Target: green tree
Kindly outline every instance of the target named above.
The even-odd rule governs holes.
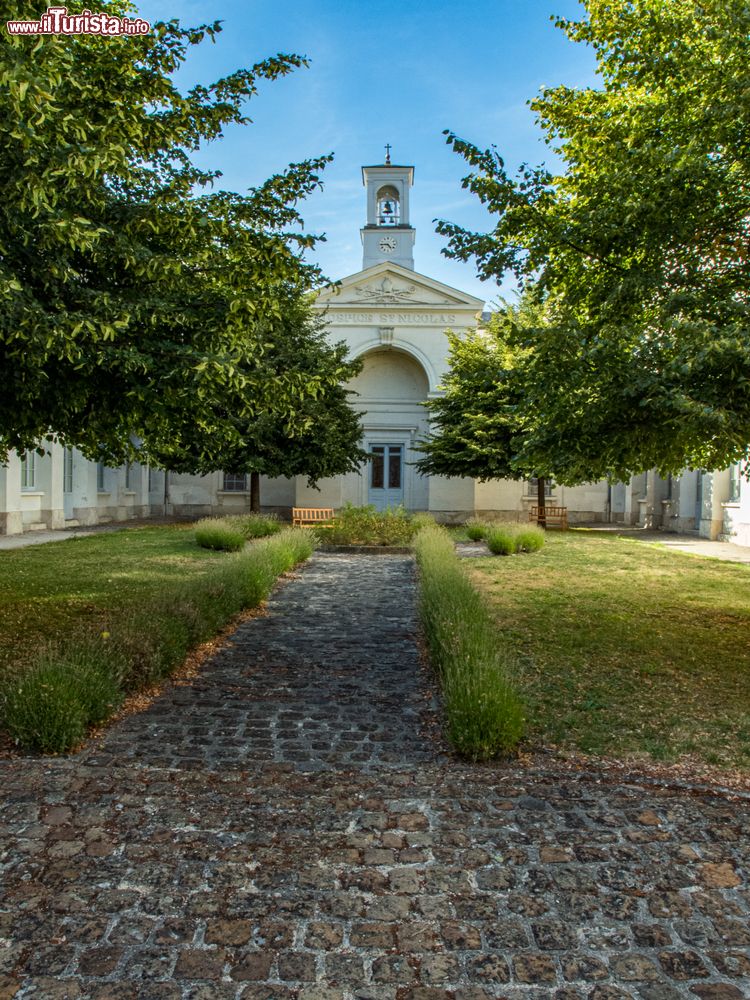
[[[415,464],[422,474],[469,478],[483,480],[537,478],[539,523],[545,524],[545,485],[555,472],[548,458],[537,464],[526,457],[526,441],[532,416],[524,408],[526,375],[533,353],[531,348],[519,345],[519,331],[526,340],[530,330],[536,330],[542,324],[543,306],[528,292],[517,305],[506,304],[493,314],[485,327],[463,337],[449,334],[449,371],[443,381],[444,394],[427,402],[430,419],[430,436],[418,447],[424,457]]]
[[[269,384],[274,384],[281,375],[291,373],[307,382],[308,388],[292,421],[276,409],[268,408],[249,419],[242,414],[242,392],[223,401],[222,408],[213,413],[210,433],[192,421],[192,412],[177,405],[164,425],[170,430],[163,439],[151,441],[160,464],[171,469],[204,474],[219,469],[251,474],[251,509],[260,510],[260,476],[281,477],[306,476],[313,487],[319,479],[358,470],[368,454],[358,446],[362,432],[358,416],[349,404],[346,382],[360,371],[361,361],[347,359],[347,345],[327,343],[324,321],[313,312],[311,302],[296,297],[289,300],[282,312],[284,333],[267,346],[252,376],[256,380],[260,363]]]
[[[295,164],[243,195],[213,190],[218,173],[197,169],[191,157],[202,144],[220,137],[226,125],[246,122],[242,107],[263,81],[273,81],[306,63],[299,55],[278,55],[182,95],[172,78],[192,47],[215,36],[219,23],[186,30],[173,20],[144,37],[10,37],[4,34],[0,48],[0,187],[0,458],[11,448],[26,450],[49,434],[113,465],[134,456],[135,440],[140,460],[161,461],[166,441],[190,428],[201,432],[206,455],[225,428],[222,415],[231,407],[239,420],[281,420],[289,437],[310,433],[306,407],[330,384],[335,364],[321,373],[269,362],[290,328],[283,309],[307,293],[320,276],[301,256],[316,240],[303,232],[296,204],[317,186],[328,156]],[[36,4],[3,4],[3,17],[37,16]],[[127,2],[107,0],[99,6],[110,13],[133,13]]]
[[[520,404],[527,419],[525,458],[533,465],[552,458],[558,479],[571,484],[610,475],[623,479],[650,467],[677,474],[684,466],[718,468],[742,457],[750,435],[750,259],[747,252],[750,206],[750,7],[745,0],[586,0],[583,20],[557,22],[573,41],[590,45],[596,55],[600,86],[580,89],[561,86],[543,92],[531,104],[549,144],[562,161],[562,172],[525,166],[513,177],[494,148],[484,150],[449,133],[448,141],[473,169],[463,182],[495,216],[491,232],[470,232],[444,221],[437,228],[449,238],[447,255],[476,261],[482,278],[499,278],[508,271],[540,288],[546,300],[547,322],[528,332],[533,350]]]

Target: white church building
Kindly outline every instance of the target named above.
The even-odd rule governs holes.
[[[415,230],[410,223],[410,197],[415,168],[391,164],[389,156],[384,164],[361,168],[366,197],[366,222],[361,231],[363,267],[320,294],[317,300],[334,341],[345,341],[351,355],[362,359],[363,370],[351,383],[353,406],[361,413],[364,447],[371,457],[359,472],[320,481],[317,489],[308,487],[306,477],[261,480],[262,508],[288,517],[293,506],[403,506],[410,511],[428,511],[441,521],[456,522],[472,516],[526,521],[529,507],[536,502],[536,483],[508,481],[489,482],[419,475],[415,469],[416,445],[428,433],[428,414],[423,402],[440,394],[447,367],[447,330],[460,333],[477,327],[484,301],[417,272],[414,263]],[[45,455],[12,456],[0,473],[0,534],[169,514],[192,517],[239,512],[249,509],[249,477],[228,472],[199,476],[165,473],[136,464],[111,470],[59,445]],[[572,488],[552,485],[548,503],[567,507],[570,523],[613,522],[698,534],[750,546],[750,486],[738,466],[718,472],[686,471],[680,478],[663,480],[652,472],[635,477],[629,484],[601,482]]]

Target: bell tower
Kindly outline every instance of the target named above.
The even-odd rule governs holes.
[[[363,270],[385,261],[391,261],[414,271],[413,247],[416,233],[409,222],[409,190],[413,183],[414,167],[391,164],[390,145],[386,145],[386,161],[381,165],[362,167],[363,182],[367,193],[367,223],[361,230],[363,249]]]

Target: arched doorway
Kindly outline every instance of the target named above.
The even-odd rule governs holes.
[[[361,477],[359,496],[355,502],[374,505],[378,510],[402,505],[411,510],[426,509],[428,504],[428,481],[416,473],[412,463],[419,457],[414,449],[418,440],[427,433],[427,415],[423,403],[428,397],[429,381],[423,366],[412,356],[400,349],[388,347],[373,349],[364,355],[362,371],[348,386],[359,395],[352,397],[352,405],[361,412],[364,429],[364,445],[371,458]]]

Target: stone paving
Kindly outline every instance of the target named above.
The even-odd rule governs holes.
[[[416,623],[413,602],[413,564],[410,557],[317,554],[295,581],[275,595],[267,615],[248,622],[191,686],[176,688],[145,715],[134,716],[112,731],[92,760],[106,765],[127,759],[149,766],[215,768],[240,767],[271,762],[292,764],[303,770],[352,766],[368,769],[434,760],[437,706],[428,673],[421,663],[415,640]]]
[[[3,762],[0,825],[0,998],[334,1000],[738,1000],[750,996],[750,817],[747,800],[528,770],[517,764],[471,766],[450,760],[436,730],[434,692],[414,642],[413,565],[406,557],[320,556],[273,596],[266,616],[247,621],[191,687],[172,687],[146,712],[119,722],[98,745],[70,759],[20,759]]]

